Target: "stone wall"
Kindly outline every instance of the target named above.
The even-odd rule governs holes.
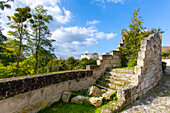
[[[0,79],[0,113],[4,113],[23,112],[31,112],[33,113],[48,106],[54,102],[59,100],[60,99],[63,92],[66,91],[80,90],[86,88],[87,88],[95,83],[95,79],[93,77],[93,72],[91,71],[73,71],[69,72],[53,73],[38,75],[21,77],[17,77],[4,79]]]
[[[81,54],[81,59],[85,58],[90,59],[98,59],[98,54],[96,53],[92,54]]]
[[[66,91],[71,91],[75,90],[77,91],[92,86],[101,75],[101,74],[105,72],[106,68],[111,67],[119,67],[121,66],[120,53],[116,51],[110,51],[110,55],[99,55],[99,60],[97,60],[97,65],[89,66],[85,67],[88,69],[85,71],[72,71],[68,72],[52,73],[46,74],[36,75],[21,77],[17,77],[4,79],[0,79],[0,113],[4,113],[23,112],[31,112],[33,113],[38,111],[50,105],[54,102],[58,101],[61,97],[63,92]]]
[[[119,87],[118,90],[117,95],[119,100],[121,100],[125,101],[126,104],[128,104],[134,101],[138,96],[142,96],[144,94],[149,90],[158,84],[158,83],[163,75],[162,70],[161,51],[161,40],[160,36],[156,34],[152,34],[146,38],[141,42],[141,46],[140,50],[138,54],[137,66],[135,68],[135,73],[133,77],[132,75],[132,83],[127,86],[123,87]]]
[[[88,65],[86,66],[86,70],[93,70],[93,75],[96,80],[105,72],[107,68],[116,67],[121,67],[121,65],[120,52],[118,51],[111,50],[109,55],[99,55],[99,59],[97,61],[97,65]]]

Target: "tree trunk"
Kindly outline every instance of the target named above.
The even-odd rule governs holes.
[[[37,27],[36,29],[36,49],[35,60],[36,58],[35,67],[35,71],[34,69],[35,74],[37,74],[37,70],[38,62],[38,53],[37,49],[38,45],[37,34]]]
[[[19,63],[21,52],[22,40],[23,27],[23,23],[22,22],[21,27],[20,39],[19,52],[17,58],[16,70],[15,71],[17,76]]]
[[[41,33],[41,29],[39,24],[39,28],[38,26],[39,30],[38,34],[39,32],[38,37],[36,51],[36,57],[35,55],[36,60],[35,73],[36,74],[37,74],[38,64],[39,51],[40,41],[41,36],[40,38]]]

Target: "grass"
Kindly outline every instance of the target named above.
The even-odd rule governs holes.
[[[114,67],[111,69],[128,69],[133,70],[135,66],[133,67]]]
[[[57,102],[48,107],[43,110],[42,110],[37,113],[95,113],[96,108],[94,106],[87,104],[84,103],[84,104],[67,103],[65,103],[61,101],[60,101],[58,102]]]
[[[76,96],[80,95],[85,96],[89,96],[88,93],[88,89],[83,89],[80,91],[72,91],[72,93]]]
[[[97,108],[92,105],[91,105],[87,103],[80,104],[72,103],[65,103],[60,100],[61,101],[57,102],[54,103],[50,106],[44,109],[39,111],[38,113],[101,113],[102,109],[113,102],[113,101],[108,102],[107,100],[103,100],[105,101],[102,103],[106,104],[102,106]]]
[[[79,104],[68,102],[70,103],[65,103],[60,100],[60,101],[54,103],[50,106],[44,109],[39,111],[38,113],[101,113],[102,109],[106,107],[110,104],[114,102],[112,101],[117,101],[117,97],[116,94],[117,96],[116,92],[113,96],[113,100],[111,101],[110,101],[103,99],[103,104],[105,105],[101,105],[103,106],[97,108],[92,105],[88,103]],[[81,93],[83,94],[87,91],[83,90]],[[74,92],[77,93],[78,94],[79,93],[80,93],[81,92]]]

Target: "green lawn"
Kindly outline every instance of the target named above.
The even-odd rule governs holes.
[[[101,110],[100,109],[93,106],[89,104],[84,103],[84,104],[67,103],[65,103],[61,101],[57,102],[53,104],[49,107],[45,108],[45,109],[38,112],[39,113],[100,113]]]
[[[133,70],[135,66],[133,67],[114,67],[111,69],[129,69]]]
[[[118,94],[115,94],[112,101],[108,101],[104,99],[103,101],[103,105],[102,106],[97,108],[92,105],[88,103],[79,104],[68,102],[70,103],[65,103],[60,100],[60,101],[54,103],[50,106],[38,112],[39,113],[101,113],[101,112],[103,108],[117,100],[117,99],[116,95]]]

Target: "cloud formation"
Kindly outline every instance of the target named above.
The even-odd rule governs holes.
[[[95,21],[87,21],[86,25],[87,24],[88,25],[92,25],[99,24],[101,22],[97,20],[93,20]]]
[[[57,29],[53,32],[52,39],[54,39],[57,41],[54,43],[56,50],[57,48],[56,53],[57,55],[62,53],[63,56],[65,56],[69,53],[73,53],[75,52],[81,54],[80,49],[81,48],[93,45],[98,44],[98,39],[103,39],[105,38],[109,40],[109,39],[114,38],[117,34],[112,33],[108,33],[100,32],[94,27],[79,27],[76,26],[72,27],[62,27],[59,29]]]
[[[74,56],[77,58],[79,58],[81,53],[81,48],[93,45],[98,44],[98,40],[103,39],[108,39],[108,40],[113,38],[117,35],[113,33],[109,33],[99,32],[97,28],[95,27],[91,27],[93,26],[100,23],[100,21],[96,20],[87,22],[88,27],[80,27],[76,26],[70,27],[72,26],[64,27],[64,26],[71,21],[72,14],[70,10],[66,9],[62,4],[60,0],[15,0],[14,2],[10,2],[12,8],[10,9],[6,9],[2,12],[1,19],[2,25],[5,30],[3,30],[4,35],[5,34],[11,29],[5,24],[8,22],[7,15],[11,16],[12,15],[15,13],[15,9],[18,7],[22,7],[29,6],[33,9],[38,5],[40,4],[44,5],[44,8],[48,10],[48,14],[52,15],[54,21],[52,21],[49,25],[48,23],[50,30],[51,28],[52,36],[51,38],[57,40],[53,44],[55,48],[55,52],[56,56],[60,57],[61,56],[65,58],[66,58],[70,56]]]
[[[102,6],[103,8],[107,7],[104,5],[107,3],[115,3],[115,4],[119,3],[123,4],[124,0],[92,0],[91,3],[94,4],[99,5],[97,6]]]

